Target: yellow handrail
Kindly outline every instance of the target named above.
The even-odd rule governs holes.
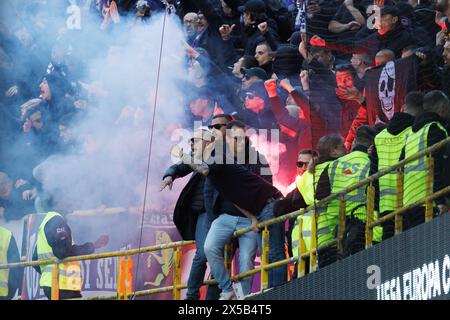
[[[57,259],[47,259],[15,263],[5,264],[0,265],[0,269],[4,269],[18,267],[26,267],[43,265],[60,263],[78,261],[90,260],[114,257],[129,256],[147,252],[163,250],[164,249],[176,248],[192,244],[195,244],[195,241],[179,241],[175,242],[153,246],[145,247],[138,249],[133,249],[122,251],[118,251],[102,253],[69,257],[65,259],[61,260]]]
[[[403,168],[405,164],[413,161],[428,155],[427,170],[432,169],[434,165],[431,153],[450,143],[450,136],[440,142],[417,153],[409,158],[405,159],[394,165],[381,170],[375,174],[337,193],[331,195],[304,209],[299,210],[259,223],[257,227],[267,229],[269,225],[284,221],[288,219],[295,218],[309,210],[315,210],[326,205],[332,200],[341,199],[340,204],[341,208],[345,206],[344,195],[367,184],[371,184],[379,178],[397,169]],[[54,264],[66,262],[98,259],[110,257],[127,256],[148,252],[172,248],[179,248],[176,252],[180,252],[179,247],[187,245],[194,244],[196,241],[179,241],[165,244],[137,249],[71,257],[62,260],[52,259],[6,264],[0,265],[0,269],[19,267],[26,267],[47,264]],[[403,194],[398,195],[397,202],[398,209],[387,215],[374,221],[367,221],[367,227],[366,232],[372,232],[371,229],[385,221],[395,217],[396,221],[396,232],[401,229],[401,223],[398,217],[409,210],[425,203],[427,208],[427,222],[432,216],[430,213],[430,205],[433,200],[450,192],[450,186],[447,187],[435,193],[431,193],[432,177],[427,180],[427,195],[422,199],[405,207],[400,207],[400,203],[402,202]],[[248,271],[231,277],[235,281],[257,273],[261,271],[266,272],[270,269],[310,257],[311,268],[309,269],[314,272],[315,266],[313,264],[315,257],[315,252],[323,248],[338,244],[340,247],[341,237],[332,241],[326,245],[319,248],[315,249],[316,230],[315,226],[312,226],[312,244],[310,250],[305,252],[302,250],[298,258],[293,257],[271,263],[262,263],[260,267]],[[179,298],[179,291],[186,288],[188,286],[179,284],[179,280],[174,278],[174,285],[173,286],[133,292],[125,295],[130,297],[135,296],[141,296],[170,291],[174,292],[174,298]],[[233,235],[237,237],[251,231],[250,227],[236,231]],[[402,171],[399,171],[397,180],[399,188],[403,189],[403,184],[400,184],[399,179],[403,177]],[[116,298],[117,295],[109,297],[89,297],[86,299],[101,299]],[[217,280],[208,280],[203,284],[216,284]],[[315,224],[315,215],[313,213],[311,221]],[[345,223],[345,215],[343,222],[340,214],[340,224]],[[373,198],[372,191],[370,191],[370,202]],[[300,241],[303,239],[300,231]]]

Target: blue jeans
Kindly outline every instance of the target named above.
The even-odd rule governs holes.
[[[280,223],[273,224],[268,227],[269,233],[269,254],[268,258],[270,263],[285,259],[286,259],[285,246],[285,237],[284,222],[278,222]],[[269,270],[269,284],[268,282],[269,287],[279,286],[287,282],[287,265],[283,265]],[[274,205],[276,201],[272,201],[265,206],[258,217],[258,221],[261,222],[274,218],[273,209]],[[261,255],[262,249],[262,231],[258,237],[258,250]]]
[[[251,222],[247,217],[234,216],[224,213],[214,220],[209,231],[205,241],[204,250],[213,275],[218,282],[219,288],[224,292],[228,292],[232,290],[232,285],[229,273],[225,268],[224,261],[224,248],[227,243],[231,241],[234,231],[251,226]],[[257,241],[258,235],[254,232],[249,232],[238,238],[240,252],[239,265],[240,273],[253,269],[255,256],[257,247]],[[252,284],[252,277],[248,277],[240,281],[245,295],[250,293]]]
[[[204,245],[207,234],[210,226],[208,220],[206,213],[201,213],[198,217],[196,225],[195,237],[196,245],[196,251],[193,260],[187,284],[188,287],[186,297],[192,299],[200,299],[200,294],[199,289],[203,283],[207,266],[206,264],[207,260],[204,251]]]

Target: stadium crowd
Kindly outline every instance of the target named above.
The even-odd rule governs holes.
[[[233,232],[250,226],[254,231],[234,240],[240,251],[239,268],[241,273],[253,268],[256,253],[262,251],[261,236],[256,223],[306,207],[420,151],[448,137],[450,118],[450,0],[414,0],[405,1],[383,0],[181,0],[177,1],[111,0],[78,1],[89,13],[91,28],[103,40],[91,45],[88,52],[78,50],[67,41],[68,31],[53,24],[48,1],[23,1],[23,10],[14,25],[0,24],[0,218],[7,220],[21,219],[27,213],[51,211],[54,196],[43,192],[39,166],[51,156],[75,152],[90,153],[98,147],[89,135],[78,135],[72,126],[84,118],[105,95],[115,95],[122,106],[120,113],[112,115],[114,126],[119,127],[151,111],[130,107],[128,101],[120,101],[120,93],[107,92],[107,84],[87,82],[85,57],[97,51],[106,55],[121,45],[111,41],[117,29],[146,23],[165,10],[178,17],[184,29],[185,67],[189,81],[181,84],[191,92],[179,106],[184,115],[181,126],[192,130],[194,121],[201,121],[204,126],[192,134],[190,154],[172,151],[182,161],[169,167],[163,175],[161,190],[172,185],[177,178],[193,173],[180,195],[174,211],[174,222],[184,240],[196,240],[197,247],[188,283],[187,299],[198,299],[208,263],[221,291],[220,299],[234,299],[236,294],[223,260],[224,245],[233,240]],[[270,226],[269,262],[298,255],[299,237],[296,225],[303,220],[303,240],[309,248],[311,230],[305,227],[311,217],[306,216]],[[348,235],[344,248],[344,257],[364,249],[365,187],[351,192],[346,207]],[[278,130],[281,149],[278,155],[279,171],[269,175],[271,163],[255,149],[247,133],[251,129]],[[426,168],[419,163],[405,167],[405,205],[415,202],[425,195]],[[396,209],[395,173],[375,183],[375,210],[382,216]],[[325,245],[335,238],[339,203],[337,199],[318,215],[318,245]],[[434,192],[448,186],[450,181],[449,147],[434,152]],[[286,265],[269,271],[269,287],[281,285],[293,276]],[[319,268],[341,259],[334,245],[318,252]],[[424,206],[404,215],[404,230],[424,222]],[[394,235],[394,223],[387,222],[374,230],[374,241],[379,242]],[[448,199],[444,196],[435,200],[435,215],[448,212]],[[243,294],[251,293],[252,278],[241,280]],[[208,299],[220,298],[218,290],[208,290]],[[59,11],[62,15],[69,4],[60,1]],[[204,161],[189,161],[193,157]]]

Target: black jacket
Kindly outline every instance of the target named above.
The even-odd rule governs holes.
[[[201,174],[194,172],[185,186],[182,190],[176,203],[173,215],[173,221],[183,240],[195,240],[195,234],[198,215],[193,213],[191,209],[190,202],[192,195],[200,180],[205,178]],[[168,168],[164,174],[163,179],[168,176],[171,176],[174,181],[177,178],[185,176],[192,172],[192,169],[187,165],[180,163],[179,164],[175,164]]]
[[[384,35],[381,35],[377,32],[370,35],[364,39],[356,41],[339,41],[335,43],[326,42],[326,47],[335,50],[345,53],[364,53],[369,54],[373,58],[375,57],[376,53],[382,49],[391,49],[395,54],[396,58],[401,58],[403,48],[408,46],[417,44],[417,40],[407,31],[401,27],[398,27]]]
[[[262,21],[256,23],[252,25],[245,27],[242,38],[244,45],[244,54],[254,56],[256,47],[260,43],[266,41],[275,52],[280,42],[278,33],[277,32],[277,26],[276,22],[272,19],[267,19],[267,23],[269,27],[268,31],[263,35],[258,28],[258,24],[262,22]]]
[[[220,34],[219,29],[225,22],[222,16],[209,0],[194,0],[193,2],[204,15],[208,23],[208,26],[201,36],[199,40],[198,46],[204,48],[209,54],[212,61],[224,71],[227,71],[226,67],[229,66],[237,60],[238,56],[233,45],[233,41],[223,41]]]
[[[212,179],[208,176],[206,179],[204,189],[205,208],[208,215],[209,222],[211,222],[221,214],[219,207],[220,194],[214,186]],[[258,155],[256,164],[249,164],[248,157],[246,160],[244,166],[250,171],[258,175],[260,174],[263,168],[270,170],[270,168],[265,157],[254,149],[247,139],[246,151],[246,155],[250,154],[250,152],[257,152]],[[262,175],[261,177],[272,184],[272,175]]]

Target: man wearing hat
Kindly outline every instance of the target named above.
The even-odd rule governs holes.
[[[264,86],[264,82],[269,78],[266,73],[261,67],[254,67],[249,69],[242,68],[241,72],[244,76],[242,80],[241,93],[241,97],[243,105],[242,111],[239,112],[239,118],[252,127],[256,129],[268,129],[277,128],[276,120],[269,105],[267,93]]]
[[[328,165],[321,174],[318,183],[315,198],[320,200],[337,193],[355,184],[369,176],[370,162],[368,152],[368,148],[372,146],[376,132],[371,126],[362,126],[358,130],[350,153],[339,158]],[[346,195],[345,199],[346,227],[345,234],[347,235],[343,242],[344,256],[350,255],[364,249],[365,244],[364,239],[364,235],[366,216],[366,186],[362,186]],[[338,219],[340,202],[338,198],[328,203],[327,207],[324,211],[319,213],[317,220],[317,230],[318,234],[317,243],[318,247],[326,245],[332,242],[336,237],[339,221]],[[336,247],[332,246],[319,251],[319,267],[327,265],[337,260],[338,256]],[[381,241],[381,228],[377,226],[374,230],[374,241]]]
[[[258,44],[265,41],[269,44],[271,48],[275,50],[280,42],[279,37],[276,31],[277,27],[277,23],[272,19],[268,18],[264,1],[260,0],[249,0],[242,6],[238,7],[238,11],[242,14],[244,23],[244,32],[243,36],[244,50],[244,54],[254,55]]]
[[[248,69],[244,68],[241,68],[241,73],[243,74],[242,83],[242,89],[246,90],[250,88],[253,84],[261,80],[265,82],[268,78],[267,74],[262,68],[258,67],[253,67]]]
[[[406,30],[402,27],[399,20],[401,15],[399,9],[392,5],[387,5],[380,9],[379,23],[377,27],[378,31],[361,40],[355,41],[344,40],[333,43],[328,42],[316,35],[312,37],[310,41],[311,45],[324,47],[344,53],[352,54],[353,53],[368,53],[372,59],[374,58],[377,52],[382,49],[391,49],[395,54],[396,58],[401,58],[402,51],[405,47],[416,44],[417,40]]]

